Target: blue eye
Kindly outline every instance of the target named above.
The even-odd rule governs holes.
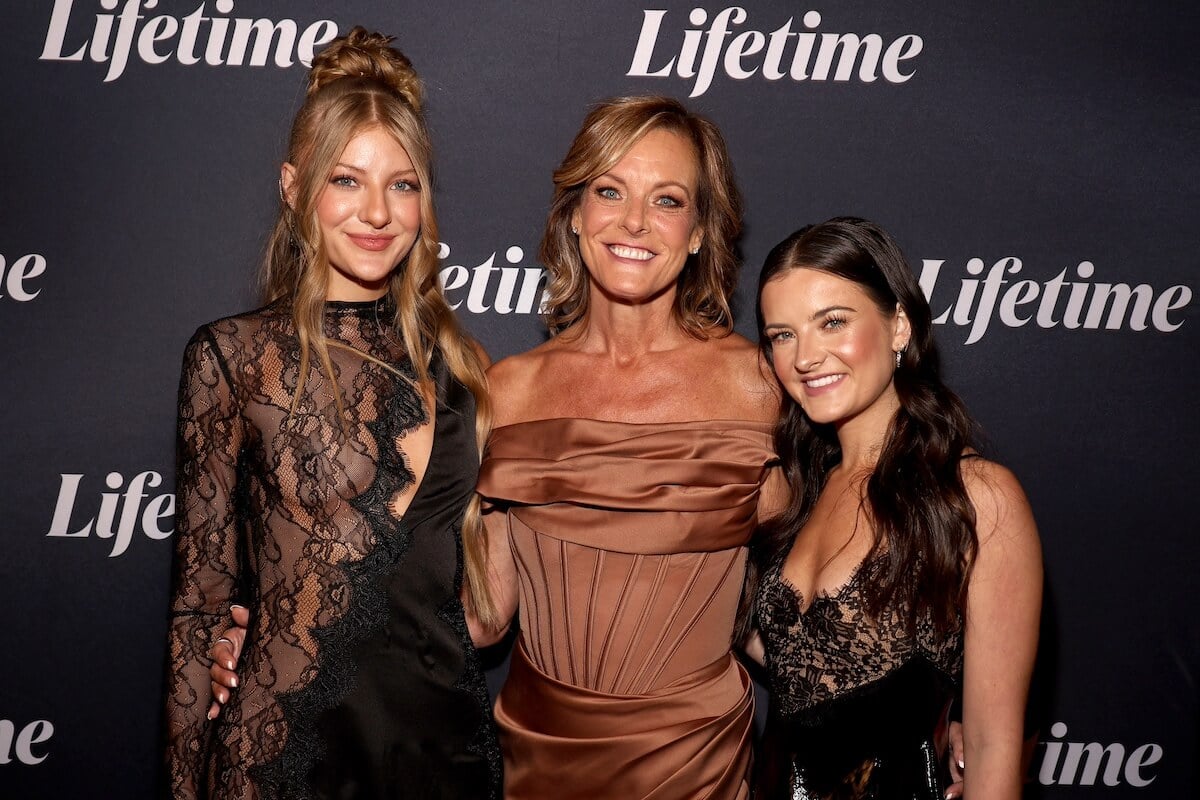
[[[768,341],[773,344],[783,340],[786,338],[791,338],[792,334],[790,331],[782,330],[768,334]]]
[[[355,186],[357,182],[352,176],[346,175],[335,175],[330,179],[330,183],[334,185],[348,187]]]
[[[615,200],[620,198],[620,194],[617,189],[610,187],[601,187],[596,190],[596,194],[603,199]]]
[[[825,322],[823,327],[827,329],[837,329],[843,327],[846,323],[846,319],[839,317],[830,317]]]
[[[402,179],[393,184],[393,188],[406,192],[420,192],[420,185],[415,181],[406,179]]]
[[[676,208],[682,208],[686,204],[681,200],[670,195],[661,197],[657,201],[657,203],[662,206]]]

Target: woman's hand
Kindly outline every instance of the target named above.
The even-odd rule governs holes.
[[[945,800],[956,800],[963,797],[965,763],[964,758],[963,727],[961,722],[951,721],[948,726],[948,745],[949,773],[952,783],[945,791]]]
[[[249,621],[249,609],[239,605],[232,605],[229,612],[234,625],[226,630],[216,641],[210,654],[212,659],[210,674],[213,701],[206,716],[210,721],[219,715],[222,706],[232,698],[231,690],[238,687],[238,677],[236,672]]]

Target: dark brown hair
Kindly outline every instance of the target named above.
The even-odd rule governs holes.
[[[876,580],[865,588],[868,612],[877,616],[890,604],[906,609],[910,627],[927,614],[939,632],[955,630],[965,607],[967,583],[978,547],[974,510],[960,474],[960,461],[971,451],[975,426],[959,398],[942,383],[930,309],[913,272],[895,241],[880,226],[859,218],[839,217],[795,232],[770,251],[759,278],[759,330],[763,329],[761,298],[764,285],[790,271],[801,267],[831,274],[858,284],[886,316],[904,308],[912,333],[893,378],[900,405],[888,428],[879,459],[867,482],[866,503],[874,540],[868,559],[884,552],[884,562]],[[798,531],[805,525],[832,468],[841,461],[841,450],[833,426],[814,424],[785,392],[774,441],[793,497],[783,513],[761,527],[754,548],[751,573],[754,577],[787,553]],[[769,360],[771,343],[764,335],[760,346]]]

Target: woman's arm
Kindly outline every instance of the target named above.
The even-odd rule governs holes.
[[[485,626],[472,611],[470,602],[464,596],[464,604],[468,626],[472,640],[477,648],[495,644],[506,635],[516,611],[518,602],[518,585],[516,567],[510,547],[506,514],[501,510],[484,502],[483,521],[487,537],[489,590],[498,612],[499,624],[495,627]]]
[[[201,793],[210,731],[207,726],[210,689],[208,653],[217,629],[223,627],[239,580],[238,527],[233,500],[237,460],[243,438],[242,425],[225,367],[209,334],[202,329],[190,342],[185,353],[180,389],[177,440],[177,502],[174,577],[170,614],[166,709],[168,744],[167,764],[173,797],[194,797]]]
[[[1021,793],[1021,761],[1026,700],[1037,647],[1042,589],[1041,549],[1032,512],[1018,481],[1007,469],[980,459],[969,459],[963,467],[964,482],[975,508],[979,550],[969,583],[966,616],[963,727],[966,765],[964,795],[971,800],[1019,800]]]

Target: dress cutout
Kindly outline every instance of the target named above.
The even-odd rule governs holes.
[[[168,690],[168,775],[172,797],[231,798],[498,798],[501,766],[482,672],[468,633],[459,596],[462,576],[460,523],[476,477],[474,399],[436,355],[430,369],[438,391],[433,418],[412,383],[414,374],[398,334],[384,322],[392,313],[383,302],[327,303],[325,331],[342,401],[341,410],[314,353],[298,408],[289,415],[299,368],[299,350],[289,307],[283,302],[201,327],[187,346],[180,390],[176,577],[171,612]],[[228,606],[235,601],[251,608],[251,620],[238,672],[241,685],[217,721],[208,723],[210,640],[229,624]],[[392,501],[416,482],[404,451],[404,437],[429,424],[435,425],[429,464],[402,517],[394,514]]]
[[[505,756],[505,794],[508,799],[669,800],[747,798],[753,702],[750,677],[730,653],[733,626],[745,572],[746,545],[756,523],[759,491],[773,458],[770,425],[741,421],[632,424],[583,419],[548,419],[494,429],[480,476],[479,493],[504,509],[519,576],[521,632],[495,712]]]
[[[863,590],[883,568],[882,553],[862,563],[842,589],[830,594],[818,594],[806,610],[803,599],[782,575],[783,557],[764,572],[755,602],[756,619],[764,642],[771,700],[769,717],[757,766],[756,799],[763,800],[942,800],[945,780],[932,739],[940,717],[961,678],[963,666],[963,633],[961,619],[955,629],[940,638],[928,617],[918,620],[914,636],[906,628],[907,613],[893,605],[875,621],[867,614]]]

